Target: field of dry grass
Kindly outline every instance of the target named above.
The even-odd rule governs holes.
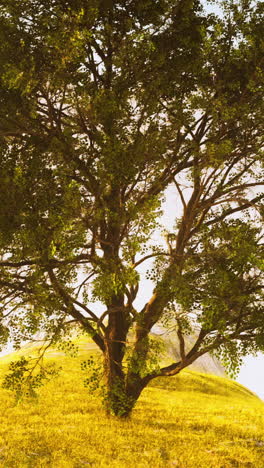
[[[84,375],[80,368],[80,363],[88,353],[95,353],[81,341],[79,357],[68,357],[55,350],[49,350],[46,357],[50,361],[56,361],[62,368],[60,375],[40,389],[38,398],[34,400],[25,400],[16,405],[13,396],[9,390],[0,389],[0,466],[13,468],[32,467],[77,468],[86,466],[116,468],[145,468],[168,467],[191,468],[217,468],[240,467],[264,468],[264,403],[241,385],[224,378],[187,371],[176,377],[156,380],[151,387],[145,389],[129,421],[119,421],[111,417],[106,417],[97,396],[90,394],[83,384]],[[9,363],[23,353],[28,355],[33,350],[27,347],[24,351],[0,358],[2,378]]]

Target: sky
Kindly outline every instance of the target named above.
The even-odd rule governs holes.
[[[244,363],[236,380],[240,383],[245,386],[251,390],[264,400],[264,355],[260,353],[256,357],[252,356],[249,356],[244,359]]]

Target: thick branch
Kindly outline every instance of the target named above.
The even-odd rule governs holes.
[[[105,347],[103,339],[89,323],[85,317],[74,307],[72,299],[65,289],[62,286],[56,277],[52,269],[53,268],[49,268],[48,272],[52,284],[59,295],[62,299],[67,308],[69,314],[74,318],[78,320],[78,321],[83,327],[91,336],[93,340],[104,353]]]
[[[257,203],[263,199],[264,199],[264,194],[262,194],[258,196],[239,206],[235,208],[231,208],[227,210],[219,216],[205,223],[207,226],[211,225],[223,220],[224,219],[228,216],[229,216],[235,213],[239,212],[256,205]]]

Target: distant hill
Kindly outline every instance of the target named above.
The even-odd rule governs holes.
[[[152,336],[161,339],[165,344],[166,357],[176,361],[180,360],[179,345],[179,341],[176,332],[168,332],[160,327],[156,327],[155,331],[152,332]],[[226,375],[224,367],[221,364],[218,359],[208,354],[200,357],[200,358],[187,368],[189,369],[208,374],[211,374],[224,377]],[[73,340],[78,347],[81,353],[90,350],[98,350],[98,348],[89,336],[85,335],[81,335],[73,331]],[[31,352],[31,350],[36,348],[36,344],[30,342],[23,345],[21,349],[17,353],[20,355],[26,355]],[[190,350],[195,340],[195,336],[185,336],[186,347],[186,351]],[[64,354],[60,349],[52,348],[49,352],[54,356],[58,356]],[[12,351],[11,346],[6,351],[0,354],[0,356],[11,355]],[[37,345],[40,347],[41,342]],[[131,335],[129,339],[133,339]]]
[[[225,370],[217,358],[207,353],[196,360],[193,364],[188,368],[194,370],[208,374],[213,374],[219,376],[226,376]],[[161,329],[155,332],[153,336],[161,337],[164,341],[166,345],[166,350],[169,356],[177,361],[180,360],[179,341],[176,332],[167,332]],[[185,336],[186,352],[190,350],[193,345],[195,341],[195,337],[190,335],[191,336]]]

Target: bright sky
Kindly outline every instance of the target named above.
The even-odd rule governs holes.
[[[244,359],[244,363],[242,367],[238,377],[236,380],[240,383],[247,387],[255,393],[264,400],[264,354],[258,353],[257,357],[249,356]]]

